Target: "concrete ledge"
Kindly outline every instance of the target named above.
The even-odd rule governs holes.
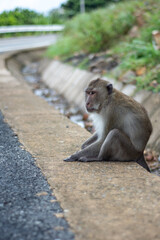
[[[133,240],[150,240],[159,239],[160,231],[159,225],[160,219],[160,190],[159,186],[160,182],[160,178],[149,173],[135,163],[115,163],[111,162],[93,163],[82,163],[78,162],[72,163],[66,163],[62,160],[75,151],[78,150],[81,144],[89,135],[85,130],[72,123],[66,118],[51,107],[43,100],[33,95],[30,88],[23,81],[16,79],[12,76],[12,81],[10,85],[8,80],[10,76],[6,75],[0,75],[0,107],[5,117],[5,119],[18,135],[20,141],[29,152],[35,157],[37,165],[41,168],[57,198],[65,212],[65,216],[69,222],[76,235],[76,240],[122,240],[126,239]]]

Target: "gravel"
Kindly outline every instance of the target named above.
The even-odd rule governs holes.
[[[19,142],[17,137],[7,123],[5,123],[1,111],[0,113],[0,187],[0,240],[70,240],[74,239],[74,235],[71,231],[67,221],[62,217],[57,217],[59,213],[63,213],[63,211],[52,192],[49,185],[40,170],[35,164],[35,162],[31,154],[24,150],[22,145]]]

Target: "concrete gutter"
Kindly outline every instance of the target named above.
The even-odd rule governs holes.
[[[154,240],[159,239],[160,233],[159,223],[160,221],[160,178],[149,173],[135,163],[113,163],[109,162],[95,163],[64,163],[63,159],[80,148],[81,143],[89,136],[88,132],[71,122],[65,117],[57,112],[42,99],[34,95],[28,85],[20,79],[13,77],[3,66],[0,70],[0,108],[6,120],[17,134],[20,141],[29,152],[35,157],[37,166],[39,166],[45,176],[53,191],[65,212],[65,217],[70,224],[77,240],[122,240],[126,239],[133,240]]]

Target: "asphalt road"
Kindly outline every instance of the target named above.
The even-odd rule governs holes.
[[[0,41],[0,54],[8,52],[23,50],[39,48],[44,47],[46,47],[56,42],[58,35],[54,34],[45,34],[47,35],[33,36],[22,37],[8,38],[1,38]]]
[[[74,234],[70,231],[69,226],[65,219],[61,217],[57,217],[56,213],[63,213],[63,211],[56,199],[53,195],[47,182],[40,170],[35,164],[35,162],[31,155],[23,149],[23,147],[19,142],[16,136],[9,126],[5,123],[1,111],[0,113],[0,187],[0,240],[70,240],[74,239]]]

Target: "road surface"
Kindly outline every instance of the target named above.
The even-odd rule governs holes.
[[[58,37],[58,35],[54,34],[46,34],[48,35],[32,36],[22,37],[8,38],[4,38],[0,39],[0,54],[15,51],[24,50],[33,49],[37,48],[46,47],[56,42]]]

